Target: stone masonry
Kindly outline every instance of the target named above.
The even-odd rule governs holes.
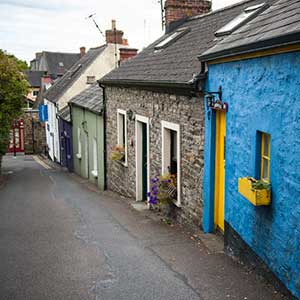
[[[39,121],[38,111],[36,110],[25,110],[23,114],[24,126],[24,142],[25,152],[26,154],[41,153],[45,152],[45,145],[46,141],[45,132],[45,125]]]
[[[180,124],[181,136],[181,186],[182,190],[181,197],[182,208],[176,209],[176,216],[179,222],[183,223],[187,223],[194,226],[201,226],[202,222],[202,211],[203,207],[202,194],[202,185],[204,158],[204,105],[202,99],[200,98],[148,91],[137,89],[114,87],[106,87],[107,105],[107,176],[107,187],[112,190],[130,198],[136,198],[136,179],[135,175],[136,171],[135,160],[135,121],[127,119],[128,145],[128,167],[109,159],[113,147],[117,145],[117,109],[131,110],[136,114],[150,118],[150,169],[151,177],[161,172],[162,150],[161,121],[165,121]]]

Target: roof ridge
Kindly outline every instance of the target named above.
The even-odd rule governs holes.
[[[241,6],[249,2],[254,2],[257,0],[245,0],[238,2],[234,4],[226,6],[210,12],[208,13],[198,15],[191,17],[187,19],[187,22],[193,20],[205,17],[219,13],[224,11],[229,10],[236,7]],[[262,0],[262,4],[264,1],[266,0]]]
[[[76,52],[63,52],[49,51],[44,50],[43,52],[42,50],[42,53],[46,53],[57,54],[67,54],[76,55],[80,55],[79,51],[78,53]]]

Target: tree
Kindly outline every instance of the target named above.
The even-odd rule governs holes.
[[[1,164],[3,155],[6,153],[9,141],[9,137],[11,125],[13,120],[17,118],[21,115],[24,98],[28,91],[28,84],[22,72],[24,67],[24,63],[12,55],[9,55],[0,49],[0,175],[1,173]]]

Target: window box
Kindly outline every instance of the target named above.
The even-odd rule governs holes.
[[[266,188],[260,189],[253,188],[253,183],[257,183],[259,181],[255,179],[250,177],[245,177],[247,178],[239,178],[238,183],[238,189],[239,193],[243,196],[255,206],[266,206],[271,204],[271,190]]]

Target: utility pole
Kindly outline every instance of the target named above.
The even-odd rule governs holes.
[[[161,8],[161,18],[162,26],[162,30],[164,30],[164,9],[163,0],[159,0]]]

